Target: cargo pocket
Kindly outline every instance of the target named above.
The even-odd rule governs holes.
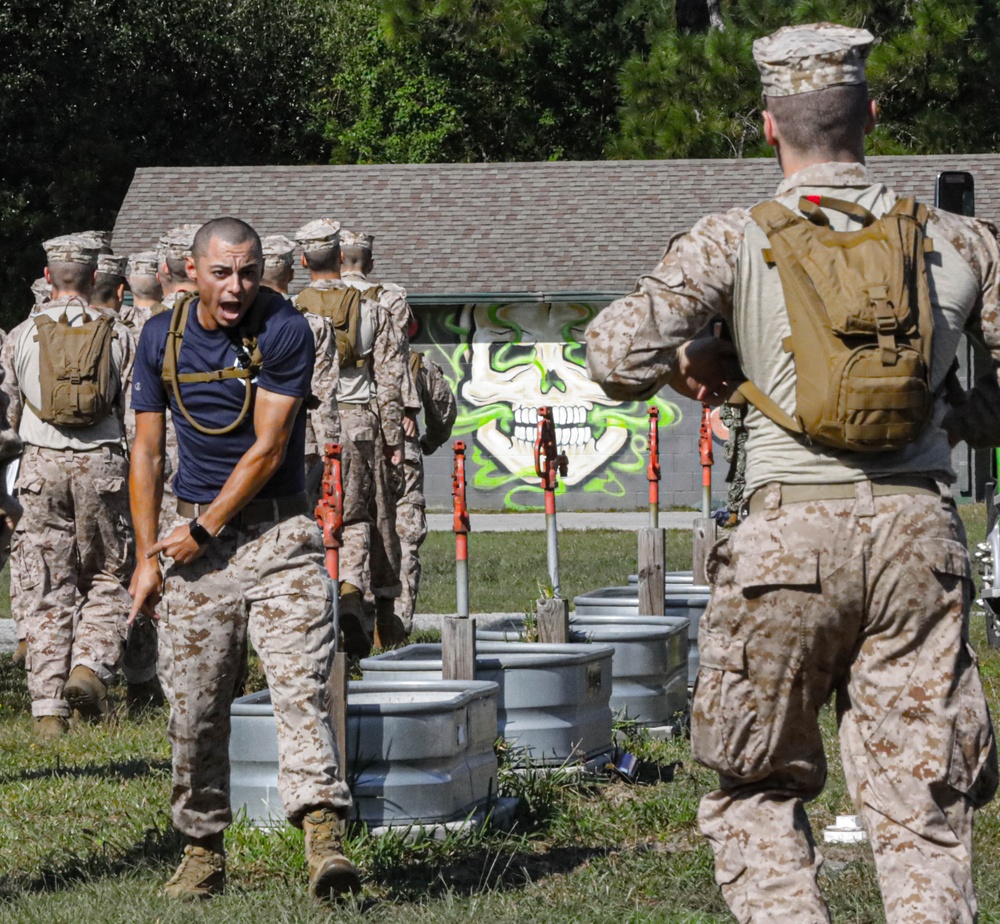
[[[748,779],[767,774],[769,767],[765,744],[759,729],[757,695],[747,672],[745,645],[743,640],[703,626],[699,635],[699,674],[693,702],[692,745],[693,754],[701,763],[723,774]]]
[[[982,807],[992,800],[998,788],[998,772],[997,751],[993,728],[981,684],[977,656],[968,643],[964,643],[964,651],[956,693],[956,713],[952,736],[952,745],[948,773],[948,782],[950,786],[966,795],[975,807]]]
[[[11,579],[17,583],[12,589],[12,593],[32,591],[44,578],[44,561],[31,554],[38,549],[37,541],[30,543],[32,549],[25,549],[25,533],[30,519],[22,516],[13,538],[11,551],[12,565],[16,572]],[[33,507],[37,512],[39,497],[46,483],[43,478],[33,477],[17,486],[16,495],[23,508]]]
[[[774,647],[773,661],[786,667],[785,676],[801,669],[800,617],[796,607],[785,607],[781,589],[819,590],[819,552],[815,550],[773,550],[729,556],[728,550],[718,547],[712,551],[719,559],[718,575],[725,578],[716,586],[710,607],[699,633],[700,666],[693,704],[692,747],[697,760],[723,774],[750,781],[767,776],[772,770],[771,744],[777,727],[787,720],[788,702],[780,702],[779,690],[765,688],[774,685],[774,680],[750,671],[746,639],[754,638],[754,659],[769,655],[769,651],[760,651],[764,634],[754,629],[762,623],[782,627],[782,632],[767,635]]]

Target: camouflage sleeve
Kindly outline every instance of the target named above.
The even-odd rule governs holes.
[[[123,425],[127,446],[132,447],[135,434],[135,414],[131,404],[131,389],[135,357],[135,339],[131,330],[119,322],[114,322],[113,327],[119,352],[117,366],[119,371],[120,387],[118,398],[115,404],[115,413]]]
[[[390,317],[392,324],[402,337],[408,340],[408,333],[412,314],[405,289],[398,285],[385,282],[379,295],[379,301]]]
[[[23,407],[23,399],[20,391],[14,358],[14,350],[23,326],[18,324],[11,332],[4,341],[0,353],[0,363],[3,367],[5,373],[3,383],[0,387],[7,400],[6,417],[7,421],[12,429],[18,431]]]
[[[402,342],[386,312],[378,302],[367,302],[375,308],[376,330],[372,360],[372,366],[376,390],[376,398],[384,441],[389,447],[400,447],[403,443],[402,418],[404,413],[403,390],[410,376],[407,356]]]
[[[935,233],[944,233],[968,263],[978,281],[980,296],[966,326],[966,332],[989,350],[992,360],[992,371],[980,379],[962,400],[949,408],[942,423],[953,444],[963,441],[973,448],[986,448],[1000,446],[1000,247],[995,226],[990,222],[961,220],[943,213],[932,213]]]
[[[425,419],[425,431],[420,440],[421,449],[426,454],[431,454],[449,439],[457,414],[457,403],[453,392],[440,366],[425,357],[418,375],[418,388],[421,396]]]
[[[316,362],[312,382],[312,393],[319,405],[309,413],[318,450],[321,454],[327,442],[340,442],[341,435],[340,422],[336,394],[340,370],[335,337],[330,323],[319,315],[305,313],[313,333],[316,347]]]
[[[399,285],[388,283],[382,285],[379,295],[379,301],[383,308],[402,344],[406,360],[407,373],[401,386],[403,405],[411,417],[419,413],[420,399],[415,381],[409,370],[409,329],[412,313],[406,297],[406,290]]]
[[[740,208],[702,218],[690,231],[673,237],[654,272],[639,278],[635,291],[605,308],[589,325],[586,334],[589,376],[612,398],[645,400],[655,394],[676,370],[676,348],[692,338],[715,314],[731,315],[736,256],[750,217],[748,210]]]

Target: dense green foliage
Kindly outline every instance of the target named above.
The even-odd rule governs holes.
[[[650,55],[635,54],[621,71],[622,106],[619,135],[609,140],[608,156],[628,158],[759,156],[768,152],[759,131],[760,90],[751,50],[753,40],[791,22],[829,21],[867,28],[880,40],[870,53],[868,73],[871,90],[879,102],[883,121],[870,141],[871,153],[969,153],[995,150],[1000,142],[1000,125],[994,117],[1000,78],[1000,4],[991,0],[722,0],[725,29],[688,33],[669,26],[656,34]]]
[[[4,257],[0,271],[1,322],[6,327],[25,314],[31,300],[26,285],[41,272],[45,257],[39,243],[50,236],[84,228],[110,227],[137,165],[247,164],[318,158],[323,154],[322,139],[306,102],[324,73],[313,54],[311,38],[324,19],[310,0],[233,0],[224,4],[203,0],[180,4],[163,0],[8,0],[0,6],[0,28],[6,64],[0,71],[0,248]]]
[[[759,129],[760,93],[751,51],[753,39],[789,22],[825,19],[869,27],[881,40],[870,56],[870,83],[881,104],[883,123],[869,143],[872,153],[989,151],[996,149],[1000,46],[1000,0],[717,0],[723,29],[711,28],[708,0],[327,0],[192,0],[183,4],[154,0],[9,0],[0,6],[0,34],[6,54],[0,80],[0,323],[8,327],[25,312],[28,285],[42,267],[41,239],[85,227],[109,227],[137,166],[279,163],[351,163],[746,156],[767,154]]]

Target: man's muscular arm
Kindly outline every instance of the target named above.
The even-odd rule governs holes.
[[[710,397],[722,380],[713,370],[708,352],[698,352],[680,369],[678,349],[693,338],[715,315],[731,316],[736,257],[750,216],[746,209],[736,209],[703,218],[689,232],[673,237],[655,271],[640,278],[633,293],[607,306],[589,325],[586,334],[589,376],[613,398],[624,400],[646,400],[667,383],[692,396],[702,390]]]
[[[162,501],[165,447],[165,412],[140,412],[135,415],[135,435],[131,452],[129,487],[131,512],[136,540],[137,562],[129,590],[134,602],[129,618],[130,625],[140,611],[152,616],[152,609],[159,600],[162,588],[162,575],[156,555],[149,556],[148,552],[156,543]]]
[[[240,459],[215,499],[204,513],[198,517],[198,522],[213,536],[218,534],[230,519],[251,501],[278,470],[284,461],[288,441],[303,399],[277,394],[258,387],[255,400],[254,417],[255,441]],[[181,525],[145,552],[148,557],[161,552],[179,564],[187,564],[197,559],[203,550],[193,538],[187,525]]]

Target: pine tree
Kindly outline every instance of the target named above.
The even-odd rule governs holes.
[[[830,21],[867,28],[879,39],[869,57],[869,86],[880,106],[881,124],[868,142],[871,153],[949,153],[991,151],[1000,144],[1000,128],[995,117],[1000,81],[1000,13],[996,0],[797,0],[730,0],[721,5],[724,29],[709,28],[703,16],[699,28],[679,28],[675,17],[654,37],[649,55],[633,55],[621,72],[620,129],[609,145],[610,155],[621,158],[759,156],[768,153],[759,132],[760,88],[751,50],[754,39],[791,23]],[[681,25],[692,20],[686,10]]]

